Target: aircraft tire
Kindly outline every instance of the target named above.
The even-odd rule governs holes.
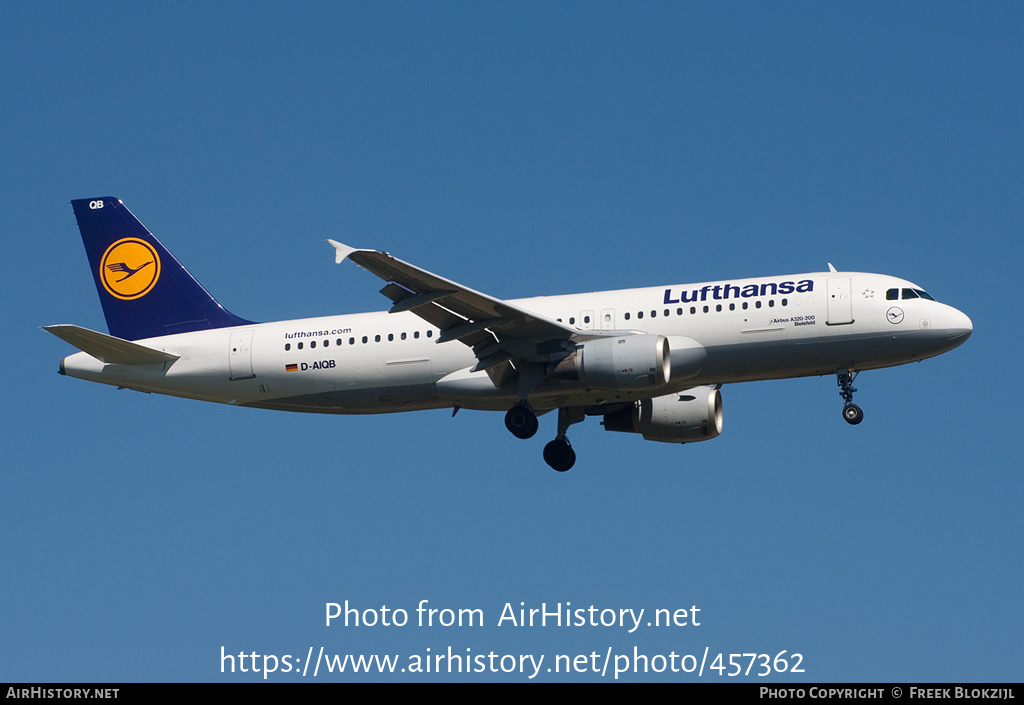
[[[850,425],[858,425],[863,419],[863,412],[856,404],[849,404],[843,407],[843,417]]]
[[[515,436],[520,439],[527,439],[532,437],[537,431],[539,427],[539,423],[536,416],[530,408],[523,404],[517,404],[506,413],[505,422],[507,429]]]
[[[567,440],[557,438],[547,443],[543,452],[543,456],[546,463],[555,470],[559,472],[564,472],[570,469],[574,466],[576,459],[576,454]]]

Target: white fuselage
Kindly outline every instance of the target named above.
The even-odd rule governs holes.
[[[971,332],[971,320],[953,307],[925,298],[887,300],[886,291],[919,288],[904,280],[877,274],[832,272],[521,299],[510,303],[578,329],[642,332],[691,339],[706,351],[702,367],[657,388],[619,390],[593,389],[583,382],[549,379],[529,393],[530,402],[536,410],[604,404],[656,396],[699,385],[830,374],[838,369],[863,370],[898,365],[937,355],[961,344]],[[70,376],[139,390],[216,402],[295,411],[348,414],[379,413],[457,406],[484,409],[508,409],[518,399],[515,385],[495,389],[485,372],[468,372],[477,361],[471,349],[457,341],[437,344],[439,332],[413,313],[374,312],[282,321],[170,335],[135,342],[179,356],[174,362],[148,365],[105,364],[83,352],[63,359],[61,371]]]

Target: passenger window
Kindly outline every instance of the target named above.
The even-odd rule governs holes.
[[[303,350],[303,343],[301,342],[300,341],[297,345],[297,349],[301,350],[302,348]]]
[[[631,314],[628,312],[627,311],[624,315],[624,319],[628,321],[629,319],[630,321]]]
[[[310,347],[311,349],[316,347],[316,341],[311,341],[310,343]]]
[[[286,352],[290,350],[290,344],[286,343],[284,348]]]

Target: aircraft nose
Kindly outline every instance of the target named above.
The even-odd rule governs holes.
[[[945,325],[948,340],[958,345],[966,340],[971,334],[973,330],[973,324],[969,317],[957,309],[951,308],[946,312]]]

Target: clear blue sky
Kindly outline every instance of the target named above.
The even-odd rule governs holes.
[[[1024,4],[968,3],[84,3],[5,3],[0,44],[3,317],[8,361],[0,452],[0,681],[216,681],[260,677],[220,672],[220,654],[395,653],[545,654],[605,654],[802,653],[805,681],[1020,681],[1022,648],[1021,295],[1024,211]],[[539,458],[555,420],[525,443],[506,433],[500,414],[430,412],[374,417],[330,417],[239,409],[124,391],[57,376],[58,360],[73,350],[39,326],[65,322],[106,330],[69,201],[106,194],[120,197],[230,311],[257,321],[385,308],[378,279],[351,264],[336,266],[325,237],[383,250],[497,297],[512,297],[823,270],[828,266],[901,275],[972,316],[976,332],[964,346],[933,361],[860,375],[857,399],[867,417],[856,429],[843,422],[834,377],[725,386],[725,432],[711,442],[676,447],[604,431],[594,418],[571,430],[579,460],[571,473],[555,474]],[[506,602],[620,609],[701,608],[699,628],[497,627]],[[481,609],[483,628],[324,627],[326,601],[413,611],[422,598],[435,607]],[[482,673],[451,679],[521,681],[524,675]],[[692,676],[653,673],[629,679],[686,679]]]

